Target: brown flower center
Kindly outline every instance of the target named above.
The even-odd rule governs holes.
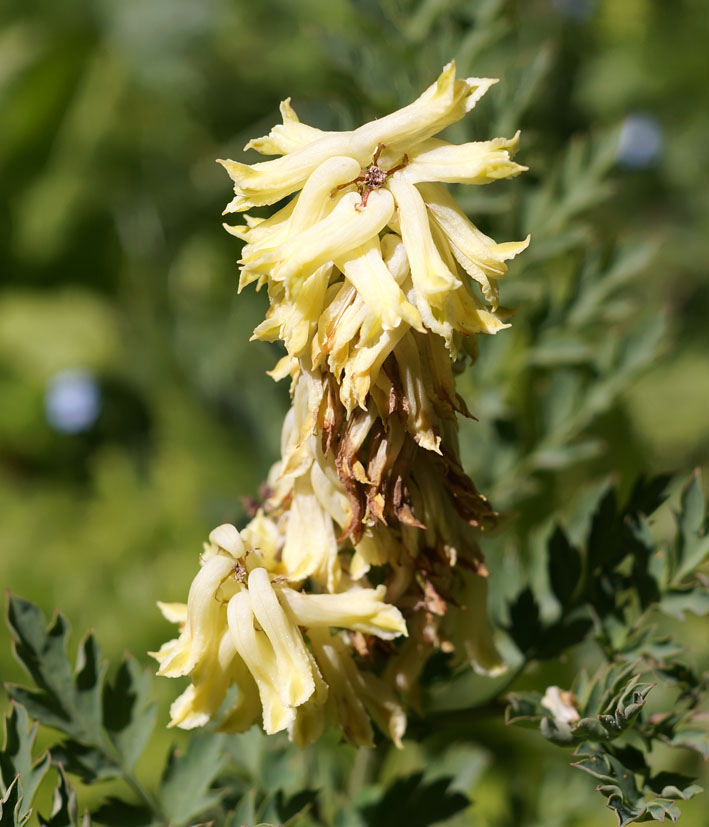
[[[357,209],[361,209],[365,207],[370,193],[382,187],[390,175],[406,166],[409,161],[408,157],[405,153],[400,163],[388,170],[381,169],[378,165],[379,158],[385,148],[385,144],[379,144],[376,149],[371,163],[367,168],[363,168],[360,175],[351,181],[337,187],[332,191],[332,196],[338,191],[355,184],[361,196],[361,203],[357,205]]]

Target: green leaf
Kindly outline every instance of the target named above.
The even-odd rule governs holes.
[[[209,791],[212,782],[223,766],[225,759],[223,746],[225,738],[222,734],[199,732],[191,738],[186,752],[182,754],[173,748],[168,758],[168,762],[161,782],[160,797],[164,811],[170,822],[176,827],[186,824],[196,816],[213,807],[219,800],[219,795]]]
[[[647,803],[644,811],[640,815],[632,820],[639,821],[647,821],[646,814],[650,819],[665,823],[667,816],[674,824],[678,821],[681,815],[681,811],[670,801],[666,801],[658,799]]]
[[[635,773],[645,771],[645,761],[639,750],[626,747],[612,752],[598,745],[585,744],[575,753],[582,759],[572,765],[592,775],[602,782],[596,789],[607,796],[607,806],[615,811],[620,827],[635,822],[644,822],[650,820],[665,821],[666,817],[676,823],[681,813],[671,799],[686,800],[702,791],[691,779],[677,774],[661,772],[649,780],[642,788],[638,788]]]
[[[676,553],[676,569],[672,577],[672,583],[677,584],[696,570],[709,555],[709,535],[706,531],[705,504],[699,472],[696,471],[682,493],[680,513],[676,516],[679,529]]]
[[[508,705],[505,710],[505,723],[509,725],[514,724],[537,729],[541,718],[548,715],[548,710],[541,706],[541,695],[537,692],[519,692],[507,694]]]
[[[242,825],[248,825],[256,823],[256,789],[251,789],[240,799],[236,807],[232,812],[228,821],[228,827],[242,827]]]
[[[602,567],[612,560],[616,544],[614,535],[617,530],[616,524],[617,518],[617,503],[615,493],[612,488],[608,488],[600,500],[593,515],[589,537],[587,542],[589,575],[593,577],[596,573],[596,567]]]
[[[622,765],[620,761],[602,748],[592,748],[578,752],[583,756],[581,760],[571,765],[586,772],[603,782],[596,789],[608,797],[607,806],[615,811],[618,818],[619,825],[625,825],[634,821],[643,813],[642,796],[636,785],[634,773]]]
[[[89,784],[101,779],[115,777],[121,773],[114,759],[107,755],[100,749],[94,746],[84,744],[72,739],[67,739],[52,747],[51,754],[54,762],[62,764],[67,772],[78,776],[84,784]]]
[[[21,827],[30,819],[31,811],[21,814],[23,806],[23,795],[19,774],[11,783],[0,800],[0,827]]]
[[[294,824],[307,812],[316,805],[318,793],[316,790],[303,790],[288,798],[284,794],[283,790],[279,790],[274,794],[267,796],[258,811],[258,818],[276,822],[284,827]]]
[[[52,807],[49,818],[45,819],[39,814],[39,820],[41,827],[76,827],[77,821],[77,813],[76,794],[69,784],[63,769],[60,764],[57,768],[58,774],[57,785],[54,792]]]
[[[0,772],[2,792],[6,793],[19,775],[21,781],[23,800],[19,813],[21,817],[30,811],[31,803],[38,787],[49,768],[51,759],[47,751],[37,760],[32,759],[32,748],[39,724],[31,725],[26,710],[21,705],[13,703],[4,723],[4,745],[0,755]]]
[[[663,594],[659,602],[659,608],[665,613],[684,621],[686,611],[701,616],[709,614],[709,590],[702,583],[695,586],[682,589],[676,589],[670,590]]]
[[[559,746],[568,747],[576,745],[578,742],[571,724],[565,721],[556,719],[548,715],[540,721],[540,731],[544,738]]]
[[[16,657],[36,683],[38,690],[30,690],[14,685],[7,686],[9,696],[25,706],[30,716],[79,740],[97,744],[105,740],[101,725],[101,691],[102,673],[98,646],[92,635],[88,635],[80,645],[74,674],[66,654],[68,627],[62,615],[57,614],[48,628],[42,612],[30,602],[11,595],[8,610],[8,621],[13,637],[13,648]]]
[[[625,511],[629,513],[637,513],[648,516],[654,513],[668,497],[668,488],[673,477],[665,473],[648,479],[641,475],[635,484],[628,500]]]
[[[661,772],[649,779],[646,786],[658,795],[663,798],[686,800],[702,792],[703,788],[694,783],[694,779],[676,773],[666,772]]]
[[[541,641],[544,631],[540,619],[539,608],[531,588],[526,587],[509,607],[510,624],[508,630],[515,643],[522,652],[526,654],[532,653],[536,646]]]
[[[579,552],[569,541],[561,527],[557,525],[547,545],[549,562],[548,569],[550,585],[555,596],[559,601],[563,609],[567,609],[572,603],[577,589],[582,570],[582,560]]]
[[[610,667],[601,668],[587,685],[583,693],[579,695],[579,708],[584,716],[592,716],[606,710],[612,699],[628,681],[636,666],[634,662],[624,663],[613,663]]]
[[[148,827],[156,823],[152,811],[143,805],[128,803],[111,795],[107,800],[100,805],[92,814],[96,821],[108,827]]]
[[[364,821],[370,827],[389,827],[393,824],[409,827],[427,827],[442,821],[469,806],[470,800],[460,792],[449,792],[450,778],[440,778],[429,782],[424,781],[422,771],[409,776],[397,779],[387,789],[378,803],[363,808]]]
[[[30,716],[38,718],[40,722],[64,732],[69,737],[51,749],[52,758],[87,783],[110,777],[124,777],[139,793],[148,809],[158,813],[158,807],[131,775],[130,770],[143,748],[153,726],[155,711],[147,699],[148,679],[131,659],[127,659],[118,671],[114,682],[103,688],[104,669],[100,660],[100,650],[92,635],[87,635],[80,644],[74,671],[66,655],[68,627],[63,617],[58,613],[48,628],[40,610],[33,603],[11,596],[8,611],[8,622],[12,632],[16,656],[38,685],[36,690],[12,685],[8,687],[9,696],[25,705]],[[58,825],[72,799],[61,779],[55,798],[66,806],[53,816]]]
[[[103,704],[103,719],[108,735],[121,757],[124,768],[132,769],[145,747],[154,728],[157,712],[157,704],[150,701],[151,677],[147,670],[143,670],[134,658],[128,654],[121,664],[113,682],[107,682],[104,689]]]
[[[709,730],[694,727],[686,727],[675,731],[669,741],[672,746],[684,747],[695,751],[702,755],[705,760],[709,760]]]

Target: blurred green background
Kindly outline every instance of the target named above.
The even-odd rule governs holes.
[[[58,605],[79,632],[93,626],[109,657],[155,649],[169,633],[154,601],[184,599],[203,539],[215,524],[243,520],[242,496],[253,495],[277,453],[280,424],[288,403],[287,391],[264,375],[279,355],[277,347],[247,341],[265,309],[265,297],[250,290],[236,297],[238,244],[219,227],[232,187],[215,157],[246,158],[240,148],[276,122],[278,102],[289,95],[302,119],[325,128],[348,128],[412,99],[456,55],[462,73],[502,78],[464,125],[465,139],[491,137],[491,130],[524,130],[520,158],[532,171],[486,199],[480,225],[502,241],[533,233],[528,277],[524,254],[512,268],[502,301],[520,306],[503,360],[518,366],[542,329],[539,294],[557,294],[576,247],[610,258],[616,244],[652,244],[647,262],[608,318],[664,318],[667,322],[654,355],[579,430],[600,445],[554,477],[554,464],[524,469],[537,486],[513,476],[503,485],[484,458],[488,386],[505,383],[509,404],[521,399],[514,369],[497,367],[462,381],[470,405],[482,421],[463,430],[464,447],[482,491],[498,490],[497,504],[518,510],[517,536],[527,536],[569,497],[611,474],[625,486],[640,472],[691,469],[709,456],[709,354],[705,325],[709,309],[709,88],[706,83],[709,18],[704,0],[537,0],[513,2],[290,0],[25,0],[3,5],[0,35],[0,389],[0,512],[2,523],[0,582],[50,611]],[[610,823],[599,801],[586,807],[590,786],[555,749],[528,745],[524,732],[501,733],[499,724],[482,727],[470,783],[483,775],[469,824],[590,825]],[[614,136],[603,172],[603,192],[580,206],[592,231],[554,251],[553,196],[542,210],[551,223],[537,233],[519,192],[535,195],[554,174],[570,141],[611,131]],[[536,762],[518,795],[528,803],[512,805],[506,775],[520,772]],[[4,630],[0,666],[5,677],[19,678]],[[517,120],[505,107],[529,81],[531,85]],[[565,785],[567,801],[550,808],[544,788]],[[418,760],[413,745],[402,762]]]

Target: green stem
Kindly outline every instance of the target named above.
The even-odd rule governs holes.
[[[348,788],[348,793],[350,798],[362,789],[368,783],[370,771],[375,752],[373,748],[364,746],[360,746],[357,751],[353,767],[350,776]]]
[[[120,767],[122,777],[125,781],[143,801],[146,805],[154,814],[167,823],[167,821],[158,801],[148,790],[146,790],[133,774]]]
[[[123,779],[126,783],[152,812],[162,821],[167,825],[167,820],[157,798],[142,785],[131,771],[125,767],[118,751],[108,738],[104,736],[102,743],[96,745],[114,765]]]

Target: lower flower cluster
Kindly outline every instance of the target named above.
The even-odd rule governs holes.
[[[371,672],[359,668],[338,629],[387,641],[407,632],[401,611],[384,601],[385,588],[354,588],[338,594],[303,594],[278,572],[273,559],[247,547],[235,526],[223,525],[213,531],[201,559],[202,566],[191,587],[187,604],[159,604],[166,618],[179,624],[181,634],[152,655],[161,663],[158,674],[170,677],[191,676],[191,685],[171,706],[171,723],[187,729],[202,725],[219,715],[230,687],[236,686],[236,697],[223,714],[218,729],[228,732],[241,732],[260,720],[268,734],[287,729],[290,738],[302,746],[319,737],[328,721],[336,723],[353,743],[373,744],[372,720],[398,744],[407,723],[403,708],[392,687]]]

